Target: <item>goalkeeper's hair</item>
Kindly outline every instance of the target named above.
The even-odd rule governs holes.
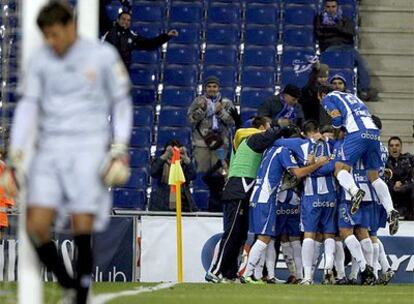
[[[41,30],[45,27],[52,26],[60,24],[61,25],[66,25],[74,20],[74,15],[73,10],[69,4],[63,1],[53,0],[46,4],[40,11],[37,18],[37,25]]]
[[[254,116],[252,122],[252,127],[255,128],[259,129],[261,126],[265,127],[267,123],[271,124],[271,119],[265,116]]]

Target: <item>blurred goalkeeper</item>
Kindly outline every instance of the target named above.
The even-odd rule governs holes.
[[[92,261],[92,251],[91,234],[104,228],[112,201],[107,187],[121,185],[127,181],[129,174],[127,147],[129,141],[132,121],[132,107],[129,93],[130,83],[128,75],[116,49],[108,44],[85,40],[77,36],[72,9],[62,2],[52,1],[42,8],[37,18],[37,23],[44,37],[46,44],[35,53],[28,66],[20,92],[22,97],[18,104],[12,128],[11,143],[9,150],[8,169],[3,176],[2,180],[8,194],[18,191],[18,183],[15,178],[18,174],[24,154],[23,150],[32,132],[37,131],[35,153],[28,169],[27,184],[27,232],[39,258],[47,268],[53,272],[62,286],[77,298],[73,303],[85,303],[91,281]],[[74,278],[69,275],[50,235],[55,216],[63,210],[67,211],[70,215],[75,246]],[[107,119],[111,115],[111,124]]]

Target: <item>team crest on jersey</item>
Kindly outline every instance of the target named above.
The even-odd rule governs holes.
[[[329,115],[333,118],[335,118],[341,116],[341,112],[340,114],[339,110],[335,109],[331,111],[330,110]]]

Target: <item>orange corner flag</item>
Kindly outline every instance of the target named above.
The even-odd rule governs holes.
[[[170,167],[169,178],[168,183],[173,186],[184,183],[185,182],[185,178],[180,162],[180,151],[177,147],[173,147],[173,154]],[[175,192],[175,187],[173,187],[173,192]]]

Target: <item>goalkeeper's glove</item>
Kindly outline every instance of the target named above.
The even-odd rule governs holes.
[[[123,144],[112,144],[110,149],[102,171],[102,180],[106,187],[122,186],[128,181],[130,174],[129,162],[128,149],[127,145]]]

